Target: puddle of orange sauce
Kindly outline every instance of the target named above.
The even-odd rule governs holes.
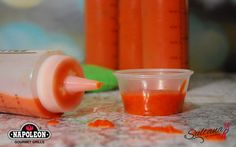
[[[160,126],[156,127],[152,126],[140,126],[139,129],[153,131],[166,133],[173,134],[183,134],[183,131],[175,128],[173,126],[169,125],[167,126]]]
[[[199,135],[196,137],[200,137],[204,139],[204,140],[218,142],[222,142],[226,140],[226,135],[220,133],[217,133],[213,134],[207,134]]]
[[[98,119],[98,120],[88,123],[88,126],[94,128],[114,128],[115,126],[111,121],[107,120],[102,120]]]
[[[213,135],[204,137],[203,138],[209,141],[221,142],[226,140],[226,136],[221,134],[217,134]]]
[[[47,123],[47,125],[54,126],[59,124],[59,121],[57,120],[49,120]]]

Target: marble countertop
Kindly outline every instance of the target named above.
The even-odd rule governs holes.
[[[19,129],[24,122],[34,122],[43,129],[49,129],[52,135],[50,139],[44,142],[44,146],[91,146],[95,147],[106,146],[120,146],[124,147],[129,146],[143,146],[147,147],[152,146],[187,146],[212,146],[216,147],[225,146],[230,147],[236,146],[236,74],[212,73],[210,74],[195,74],[192,78],[190,83],[189,90],[185,103],[184,112],[176,115],[166,116],[158,116],[154,117],[130,115],[123,112],[123,108],[118,91],[99,93],[86,94],[82,103],[75,111],[64,114],[61,118],[58,119],[59,123],[55,125],[49,125],[47,119],[44,119],[14,115],[0,113],[0,146],[8,146],[17,145],[11,140],[7,136],[8,131],[12,129]],[[217,128],[224,127],[224,123],[229,123],[229,131],[226,136],[226,140],[218,142],[205,140],[202,144],[200,139],[198,138],[190,140],[184,137],[188,132],[191,129],[199,130],[203,128]],[[178,129],[183,130],[184,134],[170,134],[161,132],[142,130],[138,128],[143,125],[154,126],[162,126],[171,125]],[[97,119],[107,119],[111,121],[115,124],[115,128],[88,128],[87,123]],[[39,146],[42,144],[34,144],[34,146]]]

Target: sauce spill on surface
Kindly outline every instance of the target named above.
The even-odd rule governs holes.
[[[59,121],[57,120],[49,120],[47,123],[47,125],[54,126],[59,124]]]
[[[88,123],[88,126],[94,128],[114,128],[115,126],[111,121],[107,120],[102,120],[98,119],[98,120]]]
[[[157,127],[151,126],[140,126],[139,129],[153,131],[161,132],[165,133],[174,134],[183,134],[183,131],[175,128],[173,126],[169,125],[167,126],[161,126]]]
[[[209,140],[207,141],[221,142],[226,140],[226,136],[222,134],[215,134],[217,135],[213,135],[204,137],[204,139]]]
[[[198,138],[202,138],[204,140],[218,142],[222,142],[226,140],[226,135],[221,133],[209,133],[198,135],[194,133],[192,134],[194,135]]]

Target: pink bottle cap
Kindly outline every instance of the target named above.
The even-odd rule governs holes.
[[[74,94],[73,93],[86,91],[90,90],[94,90],[99,89],[102,85],[102,83],[94,80],[90,80],[83,78],[82,78],[75,76],[69,76],[65,79],[64,83],[64,87],[66,91],[66,92],[70,93]]]

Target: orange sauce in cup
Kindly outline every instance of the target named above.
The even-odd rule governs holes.
[[[149,91],[131,92],[126,92],[121,94],[125,109],[126,112],[130,114],[140,115],[149,116],[156,116],[154,115],[161,116],[175,114],[181,112],[183,107],[184,99],[186,94],[178,91],[157,90],[153,91]]]

